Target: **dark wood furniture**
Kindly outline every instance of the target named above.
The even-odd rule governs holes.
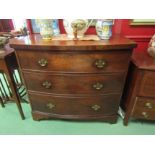
[[[53,118],[83,120],[97,120],[108,121],[114,124],[117,120],[117,113],[128,68],[130,57],[132,50],[136,45],[133,41],[117,36],[112,38],[108,41],[101,41],[59,40],[55,38],[50,41],[46,41],[42,40],[40,34],[11,39],[10,44],[16,51],[16,53],[23,77],[27,88],[32,110],[32,115],[34,120]]]
[[[143,52],[134,52],[132,56],[132,61],[128,75],[128,80],[126,81],[126,85],[124,93],[123,98],[122,106],[125,111],[124,125],[127,125],[130,117],[138,119],[151,120],[155,120],[155,59],[151,57],[145,51]]]
[[[18,64],[17,63],[16,57],[13,49],[9,48],[6,49],[8,50],[0,50],[0,72],[2,75],[5,81],[7,88],[8,86],[9,96],[5,90],[4,85],[0,79],[1,84],[0,93],[2,96],[0,97],[0,101],[2,105],[2,107],[6,107],[4,106],[4,102],[9,100],[10,98],[11,97],[16,103],[22,119],[26,118],[24,116],[24,114],[21,105],[20,99],[17,88],[16,83],[14,79],[13,74],[14,69],[17,69]]]

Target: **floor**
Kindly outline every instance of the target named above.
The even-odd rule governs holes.
[[[3,135],[50,135],[102,135],[154,135],[155,133],[155,123],[151,122],[131,121],[127,127],[123,125],[122,120],[123,119],[119,118],[117,123],[116,124],[112,124],[101,122],[79,122],[73,121],[55,120],[51,120],[33,121],[31,114],[30,105],[26,103],[22,103],[22,104],[26,118],[25,120],[21,120],[20,116],[16,107],[15,103],[11,102],[10,102],[8,103],[7,103],[5,108],[0,107],[0,134]]]

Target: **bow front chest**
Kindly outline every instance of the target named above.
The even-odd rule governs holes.
[[[10,45],[14,48],[27,90],[32,110],[32,115],[34,120],[47,119],[52,118],[82,120],[98,120],[107,121],[113,123],[117,122],[117,113],[119,106],[124,84],[128,69],[131,53],[136,44],[131,40],[120,37],[113,37],[108,41],[92,41],[70,40],[56,40],[46,41],[42,40],[40,35],[37,34],[24,37],[14,38],[10,41]]]

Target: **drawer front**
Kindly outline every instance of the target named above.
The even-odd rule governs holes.
[[[151,120],[155,120],[155,99],[145,98],[141,97],[137,97],[135,103],[136,101],[135,106],[133,110],[133,114],[132,115],[137,118],[147,119]]]
[[[56,75],[52,74],[24,72],[24,76],[25,80],[28,90],[55,94],[97,94],[112,93],[116,92],[118,93],[122,91],[123,84],[124,78],[123,74],[106,75],[100,74],[87,74],[83,75],[77,74],[64,74]]]
[[[56,52],[50,51],[52,52],[42,51],[17,51],[18,58],[22,69],[27,70],[52,71],[50,72],[71,72],[90,73],[113,72],[117,72],[126,71],[128,66],[130,52],[126,51],[121,51],[97,52],[83,52],[79,53],[75,51],[76,52]]]
[[[155,72],[151,71],[145,71],[143,77],[141,84],[140,89],[139,95],[142,96],[155,97]]]
[[[77,97],[79,98],[73,97],[69,97],[53,96],[30,93],[29,95],[33,111],[45,112],[46,113],[64,115],[109,115],[116,114],[118,110],[119,100],[119,95],[104,96],[96,97]]]

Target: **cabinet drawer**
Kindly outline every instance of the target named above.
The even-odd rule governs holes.
[[[96,97],[70,97],[54,96],[44,95],[32,93],[30,94],[29,95],[33,111],[45,112],[46,113],[64,115],[109,115],[116,114],[118,110],[119,100],[119,95],[102,96]]]
[[[133,114],[132,115],[137,118],[147,119],[151,120],[155,120],[155,99],[145,98],[141,97],[137,97],[135,103],[136,101],[135,106],[133,110]]]
[[[144,73],[141,84],[139,94],[141,96],[155,97],[155,72],[151,71],[144,71]]]
[[[57,75],[53,74],[38,73],[24,72],[24,75],[25,81],[27,85],[28,90],[55,94],[101,94],[108,93],[121,92],[122,90],[124,78],[123,74],[106,75],[102,74],[84,74],[86,75],[80,74],[61,74]]]
[[[130,52],[124,51],[120,51],[94,52],[86,52],[82,51],[78,52],[60,52],[48,51],[50,52],[44,51],[17,51],[17,53],[21,67],[24,70],[35,70],[40,71],[61,72],[69,72],[92,73],[113,72],[117,72],[126,71],[126,70],[128,66]]]
[[[136,97],[136,102],[135,100],[136,104],[136,107],[139,107],[149,109],[155,109],[155,99],[142,97]]]

